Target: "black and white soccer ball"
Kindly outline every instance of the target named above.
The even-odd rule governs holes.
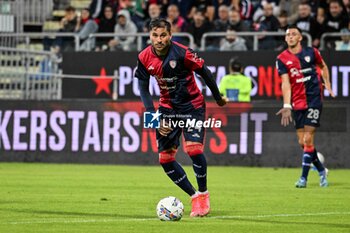
[[[322,164],[326,163],[325,162],[325,159],[323,155],[324,154],[322,154],[319,152],[317,152],[318,159],[319,159]]]
[[[182,202],[177,198],[172,196],[170,196],[162,199],[161,199],[157,205],[156,210],[158,218],[163,221],[178,221],[182,218],[184,211],[184,206]]]
[[[324,155],[322,153],[318,152],[317,151],[317,155],[320,162],[325,166],[325,159]],[[326,175],[327,177],[329,173],[329,170],[325,167]],[[316,169],[313,164],[311,164],[311,168],[316,171]]]

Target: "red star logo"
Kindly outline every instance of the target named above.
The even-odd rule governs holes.
[[[102,91],[103,91],[109,95],[111,95],[111,91],[109,86],[113,80],[112,77],[110,77],[106,76],[106,72],[104,67],[102,67],[100,72],[100,76],[93,77],[92,79],[96,84],[97,86],[95,91],[95,95],[97,95]]]

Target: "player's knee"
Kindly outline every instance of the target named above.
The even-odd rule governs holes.
[[[162,164],[168,163],[174,161],[175,161],[175,157],[176,155],[177,149],[173,148],[172,149],[166,150],[163,151],[159,153],[159,163]]]
[[[185,148],[185,152],[190,156],[195,156],[199,154],[202,154],[203,152],[203,144],[191,144],[187,145],[186,143]]]
[[[304,145],[311,146],[313,144],[312,135],[309,133],[305,133],[304,138]]]

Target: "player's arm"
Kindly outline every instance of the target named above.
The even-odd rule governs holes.
[[[197,56],[197,54],[192,50],[187,48],[186,53],[184,59],[184,63],[187,68],[193,71],[194,71],[201,76],[211,91],[216,101],[219,106],[224,106],[227,102],[221,95],[219,91],[218,87],[213,76],[211,72],[205,64],[203,59]]]
[[[283,104],[283,108],[279,110],[276,114],[277,115],[282,115],[281,119],[281,123],[283,126],[287,126],[291,122],[292,122],[291,112],[292,108],[291,101],[291,86],[287,68],[284,64],[280,59],[277,59],[276,63],[276,67],[280,76],[282,80],[282,86]]]
[[[321,64],[320,62],[318,65],[321,69],[322,71],[322,78],[324,82],[324,85],[325,87],[332,97],[335,97],[335,95],[333,91],[332,90],[330,81],[329,72],[328,66],[326,64],[322,58]]]
[[[245,97],[246,96],[247,99],[246,99],[249,103],[250,101],[250,95],[252,87],[252,82],[250,78],[248,77],[247,76],[243,86],[242,87],[242,95],[243,93]],[[241,90],[240,91],[241,93]]]
[[[156,111],[155,110],[153,103],[152,97],[149,91],[149,79],[147,80],[139,79],[139,84],[140,96],[144,106],[146,110],[147,111],[152,112]]]
[[[277,114],[277,115],[281,114],[282,115],[281,119],[281,123],[284,127],[285,126],[289,125],[290,122],[292,122],[291,112],[292,108],[291,101],[291,87],[288,74],[283,74],[282,76],[281,74],[282,84],[283,104],[283,108],[278,111]]]
[[[146,109],[146,111],[151,112],[155,112],[155,107],[154,109],[153,101],[151,95],[149,91],[149,79],[147,80],[139,79],[139,86],[141,99]],[[160,128],[158,129],[159,133],[163,136],[167,136],[173,129],[164,121],[166,120],[163,120],[162,119]]]
[[[146,111],[154,112],[155,110],[153,103],[152,97],[149,91],[149,84],[150,76],[146,69],[140,60],[138,60],[137,68],[135,73],[135,77],[138,78],[138,83],[140,92],[140,96]]]
[[[224,76],[221,80],[219,84],[219,91],[221,95],[222,96],[226,96],[226,79],[225,77],[227,76]]]
[[[221,96],[219,89],[211,72],[206,65],[203,64],[202,68],[200,68],[194,71],[202,77],[206,84],[208,86],[212,93],[214,98],[219,106],[223,106],[226,104],[226,100]]]
[[[323,77],[325,87],[332,97],[335,97],[335,95],[333,91],[332,90],[329,75],[329,71],[328,67],[324,61],[318,49],[314,48],[315,59],[315,63],[321,68],[322,72],[322,79]]]
[[[150,76],[143,64],[142,64],[140,60],[138,60],[138,64],[137,69],[135,73],[135,77],[137,77],[139,82],[137,83],[139,84],[140,96],[146,111],[151,112],[155,112],[155,108],[153,102],[152,97],[149,91],[149,84]],[[166,136],[170,133],[173,129],[167,125],[166,125],[165,121],[161,121],[161,126],[158,130],[161,135]]]
[[[250,78],[248,77],[246,77],[246,78],[243,83],[244,83],[240,89],[240,92],[246,95],[250,94],[252,87],[252,83]]]

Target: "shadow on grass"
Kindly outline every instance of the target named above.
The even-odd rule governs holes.
[[[141,214],[135,215],[136,214],[130,215],[126,215],[122,213],[110,214],[112,213],[100,213],[80,212],[69,211],[49,210],[43,210],[23,209],[20,210],[16,209],[8,209],[0,208],[0,210],[5,211],[20,213],[36,214],[43,215],[48,215],[65,216],[69,216],[90,217],[103,217],[108,218],[106,217],[113,218],[119,218],[148,219],[154,219],[154,217],[150,217],[149,215],[139,215]]]

